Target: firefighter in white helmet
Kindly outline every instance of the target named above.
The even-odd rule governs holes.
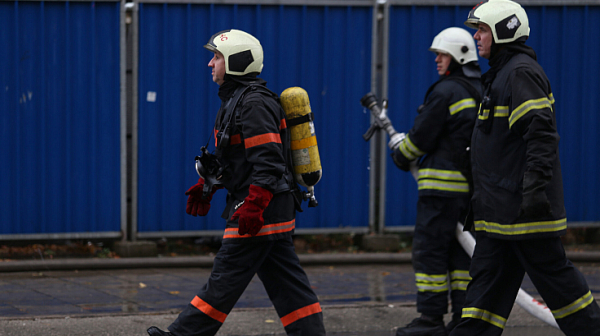
[[[430,87],[414,121],[414,125],[399,144],[390,144],[394,161],[400,169],[408,171],[411,161],[418,160],[418,183],[419,197],[417,205],[417,217],[413,240],[413,266],[415,273],[417,292],[417,310],[421,315],[406,326],[397,330],[397,336],[428,336],[445,335],[459,322],[469,279],[470,257],[461,247],[455,236],[457,221],[464,221],[471,193],[468,150],[477,112],[476,108],[481,98],[480,70],[474,41],[470,33],[461,28],[452,27],[444,30],[435,36],[429,50],[436,54],[435,59],[439,80]],[[450,296],[453,318],[448,325],[444,325],[443,317],[448,311],[448,300]]]
[[[481,57],[489,59],[490,70],[482,76],[484,96],[478,115],[472,139],[472,170],[474,185],[472,205],[477,241],[470,270],[472,279],[469,285],[461,322],[450,335],[500,335],[506,324],[525,273],[527,273],[565,335],[600,335],[600,309],[594,300],[583,274],[566,258],[560,236],[565,234],[567,224],[558,147],[559,137],[557,130],[555,100],[548,78],[536,60],[535,51],[525,44],[530,31],[526,12],[518,3],[506,0],[491,0],[479,4],[472,9],[465,24],[477,30],[474,35]]]
[[[195,216],[207,215],[213,194],[223,186],[228,191],[226,208],[221,217],[227,220],[222,245],[215,258],[212,273],[206,284],[169,327],[169,333],[154,327],[148,329],[149,335],[202,336],[215,335],[255,274],[259,275],[288,335],[325,336],[321,307],[295,252],[291,237],[295,227],[295,214],[298,204],[295,195],[296,186],[292,173],[290,146],[290,136],[285,123],[285,114],[275,93],[267,89],[265,81],[257,77],[263,69],[263,51],[259,40],[244,31],[232,29],[215,33],[204,47],[215,54],[208,65],[212,70],[213,81],[218,84],[222,104],[216,118],[214,133],[216,147],[214,156],[203,153],[214,160],[208,163],[204,160],[199,181],[186,192],[188,199],[186,213]]]

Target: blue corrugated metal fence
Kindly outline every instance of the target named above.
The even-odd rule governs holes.
[[[120,97],[119,66],[119,3],[29,2],[0,2],[0,230],[0,235],[15,234],[47,234],[51,233],[120,231],[120,193],[119,189],[120,165],[119,130]]]
[[[361,138],[371,119],[358,100],[371,89],[373,7],[366,5],[222,5],[197,2],[193,4],[139,3],[138,111],[138,156],[137,231],[142,236],[157,236],[165,232],[221,232],[225,192],[221,191],[214,197],[212,210],[205,219],[185,215],[185,190],[197,180],[193,160],[210,136],[220,101],[207,64],[212,55],[202,47],[215,31],[232,28],[244,29],[260,39],[266,55],[263,76],[272,90],[279,93],[291,86],[305,87],[311,100],[324,174],[316,189],[319,206],[298,215],[298,229],[365,229],[369,223],[369,145]],[[121,158],[120,137],[121,81],[120,18],[121,2],[1,1],[0,6],[0,228],[0,237],[73,233],[121,233]],[[568,220],[572,222],[600,222],[600,180],[595,170],[600,164],[600,109],[595,101],[600,91],[600,64],[594,59],[600,50],[600,32],[594,23],[600,21],[600,6],[537,6],[526,6],[532,31],[529,41],[551,81],[556,101]],[[424,6],[392,5],[390,10],[389,75],[390,117],[399,131],[409,130],[428,86],[437,79],[433,54],[427,50],[434,36],[448,26],[462,26],[470,6]],[[387,160],[386,226],[391,229],[415,224],[417,188],[411,176],[400,171]],[[483,71],[487,70],[487,60],[481,60]]]
[[[183,192],[198,180],[194,167],[194,158],[209,139],[220,102],[217,93],[218,86],[212,82],[211,71],[207,66],[212,54],[202,47],[211,35],[221,30],[233,28],[244,30],[258,37],[264,49],[265,65],[261,77],[267,80],[269,88],[278,93],[291,86],[300,86],[307,90],[315,117],[317,137],[323,168],[323,178],[315,188],[319,205],[298,215],[297,228],[330,228],[367,226],[368,201],[368,146],[359,136],[370,120],[367,114],[354,115],[360,98],[370,88],[371,7],[340,7],[161,4],[140,4],[139,119],[139,158],[138,229],[139,233],[187,230],[223,230],[223,221],[220,217],[225,201],[225,191],[215,194],[209,215],[201,219],[186,215],[184,211],[186,197]]]

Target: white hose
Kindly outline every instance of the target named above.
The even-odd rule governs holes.
[[[524,291],[523,289],[519,288],[519,290],[515,302],[530,314],[548,324],[558,329],[560,329],[549,308],[535,299]],[[458,221],[456,229],[456,237],[459,242],[468,255],[472,258],[474,251],[476,242],[473,236],[469,233],[463,231],[463,225]],[[418,166],[416,165],[416,161],[412,161],[410,167],[410,171],[417,182],[418,180]]]

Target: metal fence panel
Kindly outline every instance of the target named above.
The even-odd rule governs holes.
[[[34,234],[41,235],[59,233],[120,231],[119,108],[119,3],[35,2],[0,2],[0,122],[0,237],[5,238],[18,234]]]
[[[194,158],[209,138],[220,102],[217,96],[218,86],[212,82],[207,64],[213,55],[202,47],[213,33],[230,28],[242,29],[258,37],[264,49],[265,65],[261,77],[267,80],[269,88],[278,93],[291,86],[301,86],[308,92],[315,117],[315,124],[324,176],[315,188],[319,207],[307,209],[298,215],[297,228],[330,229],[368,226],[368,156],[368,146],[361,137],[369,122],[369,115],[359,106],[359,99],[370,89],[371,7],[328,6],[291,6],[188,4],[156,4],[142,3],[139,7],[140,28],[139,59],[139,152],[138,231],[141,235],[164,232],[201,231],[219,232],[223,230],[223,220],[219,217],[224,207],[225,191],[219,191],[215,196],[208,217],[196,218],[185,214],[185,190],[199,178],[194,169]]]
[[[599,44],[588,42],[600,40],[600,31],[593,26],[600,18],[600,6],[524,6],[528,14],[532,34],[527,43],[535,49],[538,59],[550,80],[556,101],[558,130],[561,136],[560,153],[563,172],[565,203],[569,222],[600,222],[600,178],[595,172],[600,162],[598,151],[600,147],[600,108],[596,101],[600,88],[600,66],[594,58],[600,50]],[[445,28],[452,26],[462,27],[474,33],[473,29],[466,28],[463,24],[472,6],[393,6],[390,15],[390,54],[389,75],[390,117],[399,131],[408,131],[413,124],[417,108],[422,103],[426,89],[438,79],[434,60],[435,56],[428,49],[435,35]],[[388,183],[386,218],[386,227],[391,228],[414,225],[416,216],[417,186],[411,175],[401,172],[389,161],[388,166]],[[489,69],[487,60],[479,59],[483,73]]]
[[[298,229],[365,228],[368,224],[368,146],[361,137],[369,122],[369,115],[357,102],[370,87],[372,7],[361,3],[334,4],[313,2],[308,5],[290,2],[236,5],[231,3],[211,4],[206,1],[187,4],[167,3],[140,3],[139,132],[138,230],[144,233],[172,231],[222,231],[223,192],[217,193],[210,216],[200,219],[184,215],[185,189],[196,180],[192,160],[210,133],[219,102],[206,66],[211,55],[201,47],[213,32],[234,27],[245,30],[259,37],[265,50],[265,69],[262,76],[277,93],[291,86],[303,86],[311,97],[324,174],[316,189],[320,206],[298,215]],[[0,109],[5,112],[0,115],[0,239],[18,236],[43,237],[66,233],[120,232],[119,65],[119,2],[1,1],[0,6]],[[600,160],[596,149],[600,147],[598,106],[594,100],[600,89],[598,75],[600,65],[592,57],[598,53],[600,34],[594,23],[600,19],[600,6],[545,6],[525,3],[533,33],[527,43],[534,48],[551,81],[556,98],[566,203],[569,221],[600,222],[599,178],[595,172]],[[437,79],[432,55],[427,49],[434,35],[448,26],[462,26],[471,5],[434,6],[423,3],[413,6],[392,2],[390,30],[390,116],[399,130],[409,130],[427,87]],[[409,175],[399,172],[388,159],[387,226],[391,229],[415,224],[416,184]],[[481,60],[482,69],[487,71],[487,60]]]

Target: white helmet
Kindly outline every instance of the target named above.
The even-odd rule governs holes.
[[[429,49],[431,51],[435,53],[443,53],[451,55],[456,62],[462,65],[474,61],[478,60],[474,39],[470,33],[464,29],[455,27],[451,27],[443,30],[434,39]]]
[[[512,42],[522,37],[528,37],[530,31],[527,14],[523,8],[518,3],[508,0],[489,0],[481,3],[474,7],[469,13],[468,18],[465,24],[469,27],[477,29],[479,23],[485,23],[490,27],[493,35],[494,41],[499,44]]]
[[[225,62],[225,74],[240,76],[252,73],[261,73],[263,66],[263,49],[258,39],[244,31],[233,29],[218,32],[212,36],[204,47],[213,52],[217,51],[223,54]]]

